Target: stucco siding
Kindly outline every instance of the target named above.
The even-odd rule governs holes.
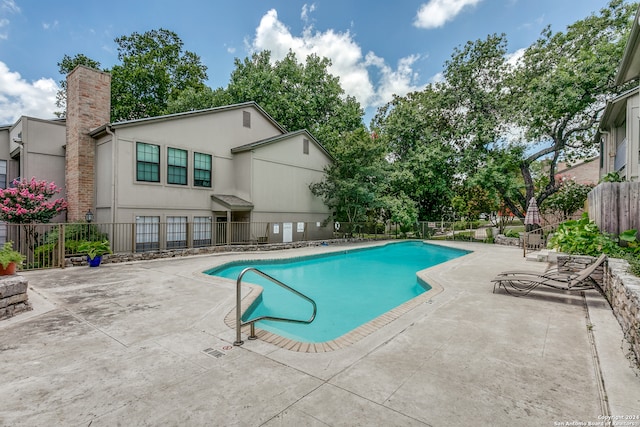
[[[245,152],[234,154],[233,163],[233,174],[234,180],[232,194],[236,195],[236,196],[248,201],[254,202],[252,192],[253,182],[252,178],[255,173],[252,169],[252,161],[254,153],[252,152]],[[221,192],[216,191],[217,194],[225,194]]]
[[[0,129],[0,159],[5,160],[9,160],[10,156],[9,128]]]
[[[66,130],[64,124],[59,122],[44,121],[27,117],[20,119],[23,145],[21,159],[20,173],[23,178],[28,179],[34,177],[39,180],[45,180],[49,182],[54,182],[58,186],[64,188],[59,197],[66,197],[64,189],[65,183],[65,152],[64,147],[66,139]]]
[[[257,220],[282,220],[284,214],[294,221],[321,221],[329,215],[329,211],[320,198],[314,197],[309,188],[310,184],[321,181],[324,177],[324,169],[331,161],[324,151],[310,140],[308,154],[303,153],[303,139],[309,139],[302,135],[298,135],[288,140],[284,140],[274,144],[262,146],[255,150],[252,163],[253,175],[252,198],[255,207],[253,217]]]
[[[123,140],[119,137],[117,152],[117,190],[115,206],[117,211],[117,221],[130,222],[145,211],[179,210],[183,211],[196,210],[209,210],[212,188],[192,187],[192,173],[189,174],[189,186],[168,184],[166,179],[167,173],[166,146],[160,146],[160,182],[141,182],[136,180],[136,145],[134,141]],[[192,153],[188,159],[192,159]]]
[[[276,136],[282,133],[275,125],[253,107],[242,108],[208,114],[189,116],[183,116],[173,119],[145,121],[122,125],[114,124],[120,138],[179,147],[188,147],[194,150],[201,150],[225,156],[229,155],[231,148],[259,140]],[[251,112],[251,128],[243,127],[243,111]]]
[[[96,199],[95,203],[96,209],[95,213],[97,222],[113,222],[112,211],[111,206],[113,202],[114,192],[114,179],[113,168],[114,144],[110,136],[109,138],[99,141],[96,145],[96,160],[95,171],[97,179],[95,181],[96,188],[95,191]]]

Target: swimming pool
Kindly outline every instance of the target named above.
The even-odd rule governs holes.
[[[208,274],[235,280],[245,267],[255,267],[315,300],[318,307],[316,318],[310,325],[264,320],[257,322],[256,327],[295,341],[317,343],[333,340],[410,300],[430,289],[429,285],[419,280],[415,273],[421,270],[466,254],[466,251],[414,241],[388,244],[371,248],[359,249],[285,260],[267,260],[232,262],[204,272]],[[249,271],[242,281],[258,284],[265,289],[243,316],[243,321],[265,315],[308,320],[313,310],[308,302]]]

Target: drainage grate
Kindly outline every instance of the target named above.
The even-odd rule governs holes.
[[[226,354],[225,353],[216,349],[210,348],[206,348],[208,349],[203,350],[204,353],[211,356],[216,358],[220,358],[224,356]]]

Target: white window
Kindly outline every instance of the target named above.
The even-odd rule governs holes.
[[[0,160],[0,189],[4,189],[8,187],[7,178],[7,161],[5,160]]]
[[[212,217],[193,217],[193,246],[195,247],[210,246],[212,241]]]
[[[157,216],[141,216],[136,218],[136,251],[138,252],[155,250],[159,250],[159,230],[160,218]]]
[[[187,248],[187,217],[168,216],[167,219],[167,249],[178,248]]]

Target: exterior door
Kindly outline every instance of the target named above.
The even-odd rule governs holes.
[[[283,223],[283,243],[285,243],[292,242],[293,230],[293,223]]]

